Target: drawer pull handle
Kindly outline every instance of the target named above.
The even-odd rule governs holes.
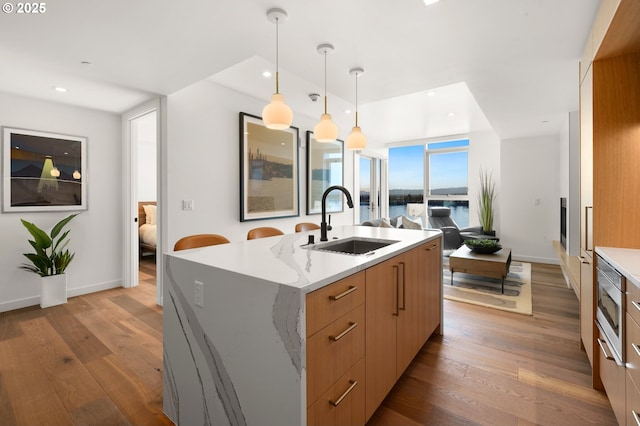
[[[640,303],[636,301],[633,301],[631,302],[634,307],[638,310],[640,311]]]
[[[640,346],[637,345],[639,344],[633,343],[632,342],[632,347],[638,356],[640,356]]]
[[[329,336],[329,339],[333,341],[337,341],[339,340],[358,326],[358,323],[354,322],[350,322],[348,328],[338,335],[336,336]]]
[[[634,410],[632,410],[632,414],[634,419],[636,423],[636,425],[640,426],[640,415]]]
[[[405,267],[405,263],[403,262],[399,262],[400,265],[402,265],[402,307],[399,307],[399,310],[406,310],[406,280]]]
[[[614,360],[614,358],[613,356],[609,354],[607,349],[605,349],[606,343],[602,339],[598,338],[597,341],[603,354],[607,360]]]
[[[439,245],[435,244],[430,247],[425,250],[429,251],[432,251],[438,247],[438,246]]]
[[[399,297],[400,299],[399,290],[399,279],[398,275],[399,271],[399,267],[397,265],[393,265],[394,274],[395,278],[396,293],[395,310],[392,314],[394,316],[399,316]]]
[[[335,296],[329,296],[329,299],[332,300],[338,300],[357,290],[357,286],[350,286],[348,290],[347,290],[342,293]]]
[[[337,407],[350,392],[357,386],[358,382],[355,380],[349,380],[350,386],[338,399],[334,402],[330,400],[329,402],[335,407]]]

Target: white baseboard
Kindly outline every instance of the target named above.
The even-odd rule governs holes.
[[[67,296],[68,298],[110,289],[115,288],[122,287],[122,281],[112,281],[110,282],[98,283],[83,287],[74,288],[67,291]],[[0,313],[23,308],[40,304],[40,296],[33,296],[31,297],[0,303]]]

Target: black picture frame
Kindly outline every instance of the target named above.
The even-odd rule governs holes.
[[[240,112],[239,116],[240,132],[240,222],[248,221],[299,216],[299,157],[298,144],[299,132],[298,128],[293,126],[283,130],[276,130],[268,129],[260,117],[246,113]]]
[[[306,169],[307,173],[306,202],[306,215],[321,214],[321,201],[324,191],[329,187],[333,185],[338,185],[342,186],[344,183],[344,141],[338,139],[332,142],[317,142],[312,131],[306,131]],[[332,191],[327,197],[326,213],[335,213],[344,211],[344,203],[342,191]]]
[[[35,212],[87,210],[87,137],[60,134],[56,133],[2,126],[3,142],[3,197],[2,208],[3,212]]]

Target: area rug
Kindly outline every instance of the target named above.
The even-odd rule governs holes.
[[[443,267],[443,294],[445,299],[468,303],[526,315],[532,315],[531,276],[531,264],[511,261],[510,270],[505,280],[504,287],[504,294],[501,293],[501,280],[457,272],[453,274],[454,286],[451,285],[451,273],[448,267],[448,258],[444,257]]]

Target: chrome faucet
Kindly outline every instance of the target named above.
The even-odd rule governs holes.
[[[326,200],[327,196],[330,192],[334,190],[338,190],[342,191],[345,195],[347,199],[347,203],[349,208],[353,208],[353,202],[350,194],[346,188],[338,185],[333,185],[335,186],[331,186],[324,191],[322,198],[322,211],[321,232],[321,236],[320,241],[328,241],[327,234],[326,211]]]

